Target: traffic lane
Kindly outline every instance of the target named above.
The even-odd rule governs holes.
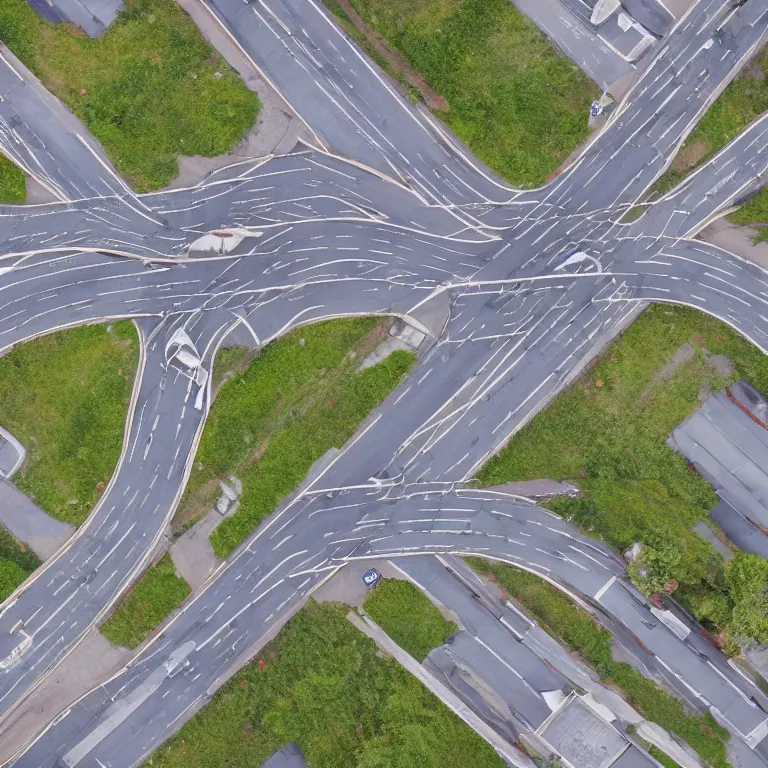
[[[454,144],[447,131],[407,102],[343,32],[323,9],[310,0],[276,0],[256,6],[244,6],[237,0],[207,0],[210,7],[291,105],[300,106],[302,117],[329,147],[339,154],[367,164],[388,175],[395,174],[437,201],[457,203],[488,199],[503,201],[513,195],[508,188],[492,179],[488,173]]]
[[[566,523],[545,510],[516,499],[485,498],[478,493],[445,497],[438,508],[426,507],[430,495],[415,493],[412,497],[393,502],[372,501],[381,491],[362,489],[329,499],[325,494],[288,503],[282,512],[260,527],[248,543],[239,549],[204,591],[191,600],[171,624],[119,676],[94,691],[53,726],[15,765],[48,766],[94,732],[105,718],[106,706],[133,701],[141,687],[179,648],[193,648],[187,657],[191,664],[175,677],[164,676],[135,709],[124,710],[126,717],[88,752],[89,756],[112,760],[114,766],[131,765],[158,746],[206,696],[213,683],[279,618],[323,578],[351,559],[376,556],[361,545],[373,530],[386,536],[392,531],[399,547],[432,550],[420,538],[454,537],[452,531],[465,530],[467,514],[485,528],[493,525],[483,503],[499,508],[496,521],[509,533],[526,533],[526,527],[542,546],[535,550],[539,561],[533,566],[552,577],[577,578],[587,590],[604,581],[616,564],[603,556]],[[477,532],[475,540],[492,542],[492,552],[518,564],[517,556],[506,551],[516,544]],[[389,522],[381,527],[378,519],[389,512]],[[588,567],[601,573],[591,577]]]
[[[500,290],[490,291],[490,296],[473,297],[471,306],[460,297],[454,299],[449,322],[440,340],[425,353],[410,376],[394,390],[379,408],[380,420],[357,439],[355,455],[341,456],[327,472],[324,482],[330,487],[345,487],[374,476],[391,481],[401,478],[405,463],[399,454],[422,445],[441,424],[443,412],[452,412],[454,399],[461,397],[460,404],[494,383],[494,371],[520,346],[512,328],[501,328],[499,332],[484,332],[485,323],[493,321],[495,313],[488,310],[484,303],[500,297]],[[546,313],[549,306],[560,298],[560,293],[548,299],[534,291],[520,290],[517,295],[510,291],[503,310],[510,314],[503,319],[524,326],[535,321],[537,314]],[[464,442],[452,445],[458,459],[462,457],[469,446]],[[462,476],[455,474],[449,478],[454,480]],[[473,336],[470,328],[477,330]]]
[[[0,150],[40,182],[61,201],[115,194],[116,190],[123,194],[133,195],[118,177],[85,126],[42,86],[38,79],[3,45],[0,49]]]
[[[476,639],[491,657],[496,658],[500,667],[495,667],[501,675],[500,681],[509,678],[508,683],[516,686],[521,685],[529,696],[531,688],[536,693],[567,689],[569,683],[563,676],[536,656],[520,642],[520,638],[510,632],[442,562],[433,557],[413,557],[392,561],[415,585],[455,613],[470,636]],[[474,669],[493,687],[498,675],[484,673],[482,667]],[[537,707],[545,703],[547,714],[551,711],[542,697],[537,696]],[[461,648],[453,644],[453,650],[468,661],[472,660],[461,653]],[[518,683],[522,678],[529,688]]]
[[[64,206],[57,204],[34,206],[0,206],[0,268],[13,259],[56,251],[101,250],[115,252],[138,259],[169,258],[184,254],[191,237],[183,232],[171,229],[153,214],[149,213],[140,206],[113,197],[81,201]]]
[[[505,664],[476,637],[465,631],[459,631],[452,636],[447,643],[432,650],[423,662],[424,667],[433,672],[437,668],[444,678],[444,682],[454,688],[483,718],[488,717],[488,708],[497,718],[501,715],[491,709],[476,692],[484,686],[502,701],[516,720],[534,732],[553,712],[542,695],[529,686],[525,678]],[[508,718],[503,718],[504,725],[516,735],[520,728],[517,722],[508,722]]]
[[[735,673],[728,675],[724,673],[722,664],[715,665],[708,656],[716,656],[719,652],[714,648],[705,656],[681,640],[656,618],[641,600],[631,594],[621,582],[616,581],[597,598],[597,602],[615,619],[638,638],[640,642],[654,654],[656,660],[677,683],[682,685],[706,707],[720,713],[737,733],[745,738],[765,721],[768,715],[752,701],[742,688],[743,683]]]
[[[373,263],[389,264],[402,269],[422,270],[428,278],[441,282],[459,282],[471,279],[491,253],[498,251],[498,241],[476,241],[437,236],[421,231],[373,221],[358,221],[332,220],[328,221],[305,221],[292,224],[278,224],[264,229],[263,234],[252,239],[247,237],[228,255],[254,255],[259,257],[250,262],[255,270],[264,269],[263,274],[285,275],[284,280],[293,284],[299,282],[309,266],[325,264],[329,257],[341,263],[367,258]]]
[[[315,577],[297,590],[298,585],[276,586],[259,600],[261,622],[250,612],[242,625],[198,626],[189,637],[197,639],[198,648],[187,656],[188,665],[181,664],[175,674],[169,675],[165,666],[171,653],[159,652],[119,677],[94,690],[76,704],[11,765],[17,767],[53,768],[66,759],[80,758],[79,766],[99,766],[98,761],[113,768],[122,768],[139,764],[164,742],[198,709],[211,699],[207,690],[240,659],[248,657],[248,638],[258,639],[270,626],[263,620],[272,613],[289,610],[320,577]],[[183,647],[186,640],[176,647]]]
[[[100,319],[192,311],[230,305],[234,308],[272,306],[274,296],[283,291],[289,303],[298,303],[294,315],[328,305],[343,315],[386,311],[399,301],[405,310],[433,291],[440,280],[461,278],[475,270],[469,255],[444,241],[410,237],[402,232],[377,228],[371,230],[347,223],[336,228],[337,235],[326,234],[327,228],[315,223],[319,234],[315,236],[305,229],[301,237],[317,243],[306,248],[294,246],[287,228],[276,234],[268,252],[208,259],[191,259],[177,265],[159,265],[157,269],[148,269],[140,262],[96,253],[50,254],[22,259],[0,279],[0,342],[5,347],[58,328]],[[313,306],[300,305],[302,287],[310,293],[328,289],[328,296]],[[352,296],[352,306],[344,309],[344,296]],[[462,261],[451,265],[443,254]],[[376,234],[381,242],[372,242]]]
[[[545,200],[561,204],[603,207],[634,202],[671,161],[675,151],[721,88],[734,77],[740,66],[757,48],[764,38],[768,27],[768,9],[759,4],[747,3],[729,16],[720,0],[701,0],[686,17],[685,22],[673,31],[604,130],[575,164],[547,189]],[[716,44],[711,37],[720,25],[725,30],[722,41]],[[626,172],[627,161],[636,172],[630,181]]]
[[[205,229],[214,229],[231,220],[245,226],[262,219],[267,222],[276,217],[289,222],[298,217],[308,218],[313,214],[324,218],[351,209],[358,215],[364,215],[406,226],[424,229],[434,234],[449,235],[464,233],[469,237],[480,237],[464,222],[472,216],[449,207],[430,204],[422,197],[396,181],[334,155],[310,148],[292,154],[242,163],[219,170],[194,187],[143,195],[141,200],[179,228],[195,227]]]
[[[706,164],[648,208],[644,216],[631,225],[630,235],[677,237],[691,237],[710,221],[712,217],[745,200],[760,191],[768,180],[768,116],[764,116],[753,123]]]
[[[5,604],[0,621],[3,630],[0,642],[0,707],[4,713],[64,656],[140,572],[178,502],[207,409],[206,400],[196,409],[197,386],[167,360],[162,334],[148,341],[146,364],[141,372],[135,410],[129,414],[129,432],[121,461],[106,492],[68,547],[34,574]],[[206,322],[222,323],[211,314]]]
[[[663,242],[662,248],[652,243],[643,257],[635,258],[630,268],[636,272],[635,276],[626,275],[613,286],[613,292],[605,295],[606,301],[638,299],[684,304],[699,309],[724,321],[765,352],[768,352],[768,273],[756,266],[714,246],[697,240],[672,240]]]
[[[461,359],[461,348],[476,344],[471,334],[464,339],[461,334],[476,330],[491,337],[491,352],[471,380],[464,378],[462,386],[439,410],[424,414],[418,425],[395,452],[390,473],[403,472],[411,481],[467,479],[492,455],[499,450],[530,416],[545,405],[601,347],[605,340],[617,334],[635,310],[631,305],[616,302],[609,304],[593,302],[594,293],[610,283],[608,277],[590,277],[559,290],[541,293],[541,304],[523,308],[512,323],[499,312],[477,327],[488,315],[481,314],[475,302],[469,301],[465,305],[472,325],[452,338],[451,325],[462,322],[465,315],[455,312],[448,330],[448,343],[441,342],[434,354]],[[496,299],[504,304],[505,297]]]

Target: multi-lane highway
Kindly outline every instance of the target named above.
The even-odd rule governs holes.
[[[652,617],[636,593],[621,583],[622,562],[558,518],[519,498],[462,489],[461,484],[651,300],[689,304],[721,318],[768,351],[768,275],[758,268],[690,237],[709,221],[764,184],[768,167],[764,123],[757,123],[689,180],[628,225],[621,219],[666,166],[701,114],[767,36],[768,8],[753,0],[734,10],[720,0],[699,0],[677,24],[606,127],[567,172],[543,189],[518,192],[495,180],[431,118],[403,99],[312,0],[280,0],[251,4],[235,0],[208,0],[211,10],[300,113],[316,136],[318,147],[222,169],[194,188],[139,196],[132,195],[72,123],[52,137],[35,127],[60,109],[18,64],[1,61],[0,147],[48,186],[61,202],[22,209],[0,206],[0,349],[60,328],[118,317],[138,320],[143,352],[121,459],[109,488],[73,540],[0,607],[0,721],[61,662],[145,565],[183,489],[209,405],[209,372],[217,348],[231,327],[242,323],[261,345],[302,324],[344,315],[395,314],[431,334],[417,367],[326,470],[255,533],[169,626],[116,677],[69,708],[14,763],[21,766],[130,766],[138,763],[199,708],[259,637],[308,592],[352,559],[430,553],[480,553],[531,569],[601,609],[655,652],[671,685],[696,706],[713,709],[737,737],[761,751],[768,718],[740,677],[717,658],[709,665]],[[83,163],[66,161],[72,146],[84,147]]]

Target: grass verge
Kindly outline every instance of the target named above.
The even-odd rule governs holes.
[[[711,354],[727,356],[739,377],[768,393],[768,357],[723,323],[690,308],[655,305],[644,312],[629,329],[605,351],[600,361],[542,412],[478,473],[478,481],[485,486],[544,477],[573,481],[585,492],[580,499],[554,499],[551,508],[623,552],[636,540],[654,548],[661,539],[680,543],[672,575],[681,583],[676,595],[709,629],[718,630],[729,622],[731,606],[724,586],[722,558],[690,529],[697,520],[709,520],[708,511],[718,500],[712,488],[702,477],[691,471],[685,459],[666,445],[667,435],[699,406],[703,396],[722,387],[730,380],[717,372],[707,357]],[[669,362],[686,342],[695,354],[675,367]]]
[[[59,332],[19,345],[0,360],[0,421],[28,450],[27,460],[13,482],[48,513],[59,520],[77,525],[85,519],[110,478],[121,452],[127,409],[138,360],[138,339],[133,325],[127,321],[108,325],[89,326]]]
[[[41,563],[36,555],[4,528],[0,525],[0,602],[10,595]]]
[[[385,324],[372,318],[324,322],[298,330],[270,344],[255,357],[243,347],[224,348],[217,353],[212,376],[217,392],[215,401],[207,420],[196,457],[196,463],[173,523],[174,531],[183,530],[211,508],[220,492],[218,482],[233,474],[242,477],[260,459],[274,435],[297,420],[316,403],[330,401],[341,382],[352,375],[359,362],[387,335]]]
[[[683,180],[691,172],[707,161],[736,137],[751,123],[768,109],[768,46],[738,75],[711,106],[683,145],[668,171],[659,178],[650,192],[655,195],[664,194]],[[736,212],[729,217],[733,223],[746,225],[759,224],[768,225],[768,189],[764,189],[760,194],[745,204]],[[755,242],[768,240],[768,228],[760,228]]]
[[[222,522],[210,536],[214,551],[218,557],[226,557],[242,542],[261,521],[274,511],[280,501],[296,489],[308,472],[314,462],[320,458],[331,448],[341,448],[372,409],[380,403],[409,371],[415,358],[412,353],[397,351],[377,365],[347,379],[331,392],[332,398],[323,402],[317,402],[307,408],[298,420],[274,433],[259,460],[242,476],[243,492],[237,512]]]
[[[418,89],[409,82],[403,74],[399,71],[385,58],[380,54],[367,38],[354,24],[337,0],[323,0],[323,4],[334,16],[339,24],[350,38],[355,41],[366,54],[385,72],[398,83],[411,101],[416,102],[421,100],[422,96]]]
[[[388,322],[375,318],[338,319],[299,329],[268,345],[250,363],[242,347],[217,357],[213,376],[221,385],[204,430],[193,471],[173,524],[176,530],[184,529],[212,506],[219,493],[218,481],[234,474],[241,479],[244,488],[237,515],[223,520],[210,539],[218,556],[226,557],[302,480],[313,463],[330,448],[342,446],[373,407],[387,395],[411,367],[414,355],[397,351],[380,364],[358,373],[359,364],[387,335]]]
[[[198,768],[258,766],[288,742],[297,742],[311,768],[502,768],[503,762],[486,743],[391,658],[380,658],[374,643],[346,621],[347,606],[310,602],[257,657],[266,664],[250,663],[215,694],[213,701],[186,724],[180,732],[150,758],[153,768],[182,768],[193,764]]]
[[[428,597],[410,582],[401,580],[387,579],[381,581],[365,600],[363,607],[367,614],[401,647],[421,663],[432,650],[443,644],[449,636],[459,630],[454,622],[446,620]]]
[[[625,662],[618,662],[613,659],[610,634],[572,601],[555,588],[534,575],[500,563],[470,557],[468,561],[477,572],[495,581],[510,595],[520,602],[548,632],[594,667],[604,682],[619,689],[625,697],[643,716],[682,738],[713,768],[728,768],[725,743],[730,735],[708,714],[701,716],[688,714],[680,701]]]
[[[23,204],[26,200],[26,177],[23,171],[14,163],[0,153],[0,204]]]
[[[51,25],[40,18],[24,0],[4,0],[0,7],[0,38],[41,80],[45,86],[71,108],[99,140],[117,169],[138,192],[165,187],[178,172],[177,158],[179,154],[212,157],[229,152],[254,124],[259,108],[259,99],[203,38],[193,21],[173,0],[126,0],[125,9],[101,38],[89,39],[70,24]]]
[[[513,184],[532,187],[542,183],[588,135],[588,113],[591,101],[599,95],[597,87],[568,59],[558,54],[536,27],[507,0],[465,0],[461,3],[438,0],[351,0],[353,7],[367,23],[421,75],[430,87],[447,100],[450,109],[436,113],[482,161]]]
[[[138,646],[160,622],[181,604],[190,593],[190,588],[186,581],[177,575],[170,555],[166,554],[159,562],[148,570],[141,579],[120,602],[108,620],[99,629],[111,643],[132,649]]]

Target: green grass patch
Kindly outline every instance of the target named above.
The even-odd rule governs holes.
[[[541,184],[588,135],[588,114],[591,101],[599,95],[599,90],[570,60],[557,54],[543,34],[507,0],[358,0],[351,0],[354,8],[448,103],[451,109],[437,114],[481,160],[513,184],[530,187]]]
[[[362,356],[349,354],[355,349],[369,349],[366,337],[379,341],[376,332],[382,322],[372,318],[332,321],[299,330],[269,345],[242,374],[236,375],[222,387],[207,423],[197,458],[205,469],[193,475],[197,488],[202,483],[211,487],[210,479],[234,473],[242,480],[243,492],[237,514],[222,521],[210,537],[214,550],[219,557],[225,557],[302,482],[313,463],[333,447],[341,448],[371,410],[386,397],[410,369],[415,359],[412,353],[397,350],[380,363],[361,372],[356,371]]]
[[[203,38],[193,21],[173,0],[127,0],[124,11],[100,39],[88,38],[70,25],[51,25],[40,18],[24,0],[4,0],[0,7],[0,39],[42,80],[43,84],[70,107],[100,141],[115,166],[135,190],[142,192],[166,186],[178,173],[178,154],[212,157],[229,152],[254,124],[260,106],[257,95],[248,90],[240,78]]]
[[[534,575],[500,563],[470,557],[468,561],[476,571],[495,581],[510,595],[520,602],[548,632],[594,667],[604,682],[618,688],[629,702],[645,717],[682,738],[713,768],[728,768],[725,743],[730,735],[708,714],[701,716],[688,714],[680,701],[628,664],[613,660],[610,633],[595,622],[590,616],[554,587]]]
[[[48,513],[59,520],[77,525],[85,519],[114,471],[122,446],[127,410],[138,360],[138,339],[132,323],[126,321],[111,325],[111,333],[105,325],[88,326],[59,332],[19,345],[0,360],[0,421],[28,450],[27,460],[13,482]]]
[[[19,541],[6,529],[0,526],[0,602],[7,597],[42,563],[39,559],[26,545]]]
[[[23,204],[26,200],[26,177],[23,171],[14,163],[0,153],[0,204]]]
[[[458,627],[454,622],[446,620],[427,596],[411,583],[407,581],[387,579],[381,581],[367,597],[363,607],[367,614],[400,646],[421,663],[432,650],[443,644],[449,636],[458,631]]]
[[[248,768],[262,765],[275,751],[289,742],[297,742],[310,768],[502,768],[503,762],[476,733],[462,722],[391,658],[380,658],[374,643],[346,620],[347,606],[310,602],[257,657],[267,665],[262,670],[257,662],[247,666],[216,693],[212,702],[182,727],[181,731],[151,757],[152,768],[222,768]]]
[[[761,190],[759,194],[751,198],[734,212],[729,216],[729,220],[735,224],[744,225],[759,225],[753,240],[754,244],[768,241],[768,186]]]
[[[699,406],[702,392],[717,391],[728,383],[707,360],[705,353],[726,355],[739,377],[768,393],[768,357],[722,322],[689,308],[655,305],[645,311],[631,327],[605,351],[599,362],[541,413],[478,473],[478,481],[485,486],[544,477],[574,481],[585,493],[580,499],[554,499],[550,507],[622,552],[636,540],[657,548],[661,540],[676,542],[677,551],[665,553],[673,560],[671,576],[681,581],[676,596],[712,631],[723,627],[729,620],[730,608],[723,577],[722,560],[713,548],[690,530],[696,520],[709,520],[708,511],[718,500],[712,488],[702,477],[691,471],[685,459],[666,445],[668,434]],[[695,355],[662,378],[659,373],[686,341],[694,346]]]
[[[655,196],[664,194],[685,179],[691,172],[714,156],[768,109],[768,47],[766,47],[738,76],[723,92],[707,111],[685,142],[670,169],[657,180],[649,193]],[[764,192],[761,196],[750,201],[728,218],[736,224],[768,223],[768,193]],[[761,232],[757,241],[768,239],[768,235]]]
[[[176,571],[170,555],[166,554],[159,562],[148,570],[141,579],[120,602],[111,617],[99,629],[111,643],[132,649],[138,646],[161,621],[180,605],[190,593],[190,587],[184,579],[176,575]]]
[[[648,745],[647,750],[651,756],[661,764],[665,768],[681,768],[680,765],[654,745]]]

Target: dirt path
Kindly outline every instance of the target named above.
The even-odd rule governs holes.
[[[389,47],[380,34],[367,24],[354,9],[349,0],[336,0],[355,27],[383,59],[411,85],[420,92],[427,106],[431,109],[439,111],[447,111],[449,106],[446,100],[432,89],[426,82],[408,63],[403,56]]]

